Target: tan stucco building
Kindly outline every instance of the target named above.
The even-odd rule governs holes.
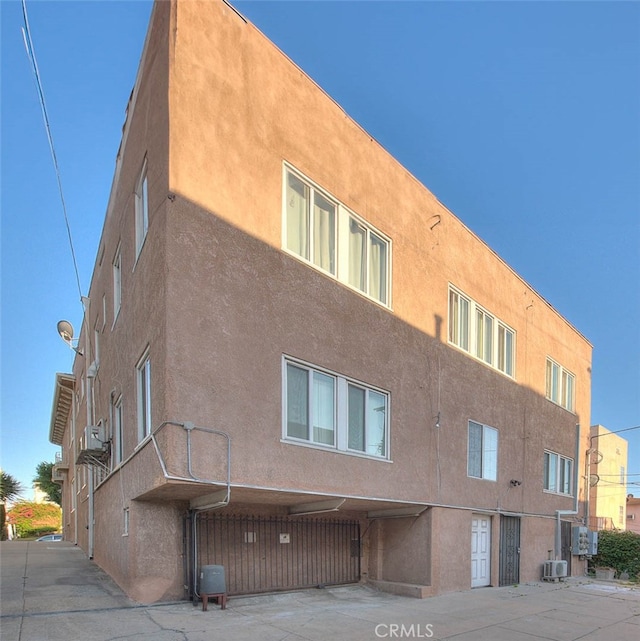
[[[135,86],[130,99],[110,197],[72,374],[57,375],[50,437],[65,453],[55,472],[63,478],[64,530],[137,601],[191,597],[201,565],[224,565],[229,594],[361,581],[402,594],[424,596],[454,590],[540,579],[544,560],[565,557],[574,576],[584,573],[584,561],[570,554],[570,527],[584,518],[584,465],[589,436],[591,348],[589,342],[250,23],[224,1],[169,1],[155,3]]]
[[[596,530],[625,530],[627,526],[626,512],[627,506],[627,489],[628,441],[601,425],[593,425],[590,429],[590,442],[591,446],[589,457],[590,474],[589,511],[589,528]]]

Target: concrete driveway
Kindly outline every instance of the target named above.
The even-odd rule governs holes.
[[[560,641],[638,641],[640,637],[640,589],[609,583],[572,579],[562,583],[537,583],[499,588],[483,588],[420,600],[381,593],[363,586],[349,586],[229,599],[226,611],[210,603],[207,613],[187,602],[148,606],[131,602],[112,581],[76,547],[68,543],[41,543],[13,541],[1,543],[0,632],[1,641],[259,641],[374,641],[378,639],[428,639],[464,641],[538,641],[545,639]]]

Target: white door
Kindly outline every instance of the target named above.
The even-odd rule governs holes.
[[[475,514],[472,517],[471,556],[471,587],[480,587],[490,585],[491,529],[491,518],[487,516]]]

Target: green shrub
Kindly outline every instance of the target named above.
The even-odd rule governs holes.
[[[21,501],[14,505],[7,515],[9,522],[15,525],[17,534],[19,538],[32,537],[36,537],[43,533],[55,532],[60,530],[61,526],[61,510],[59,506],[51,503],[38,503],[25,501]]]
[[[591,559],[590,567],[610,567],[616,570],[616,577],[620,576],[622,572],[627,572],[631,580],[640,580],[640,535],[629,531],[602,530],[598,534],[598,554]]]

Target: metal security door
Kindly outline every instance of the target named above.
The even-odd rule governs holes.
[[[210,513],[197,516],[196,539],[189,556],[195,557],[197,568],[206,565],[224,565],[228,594],[234,595],[352,583],[360,581],[360,530],[358,521],[343,521],[323,519],[221,515]]]
[[[519,584],[520,537],[520,518],[516,517],[502,516],[500,523],[500,558],[499,581],[499,586]]]
[[[561,521],[561,559],[566,560],[567,562],[567,575],[571,577],[572,544],[572,522]]]
[[[490,568],[491,546],[491,518],[487,516],[474,514],[472,518],[471,547],[471,587],[481,587],[490,585]]]

